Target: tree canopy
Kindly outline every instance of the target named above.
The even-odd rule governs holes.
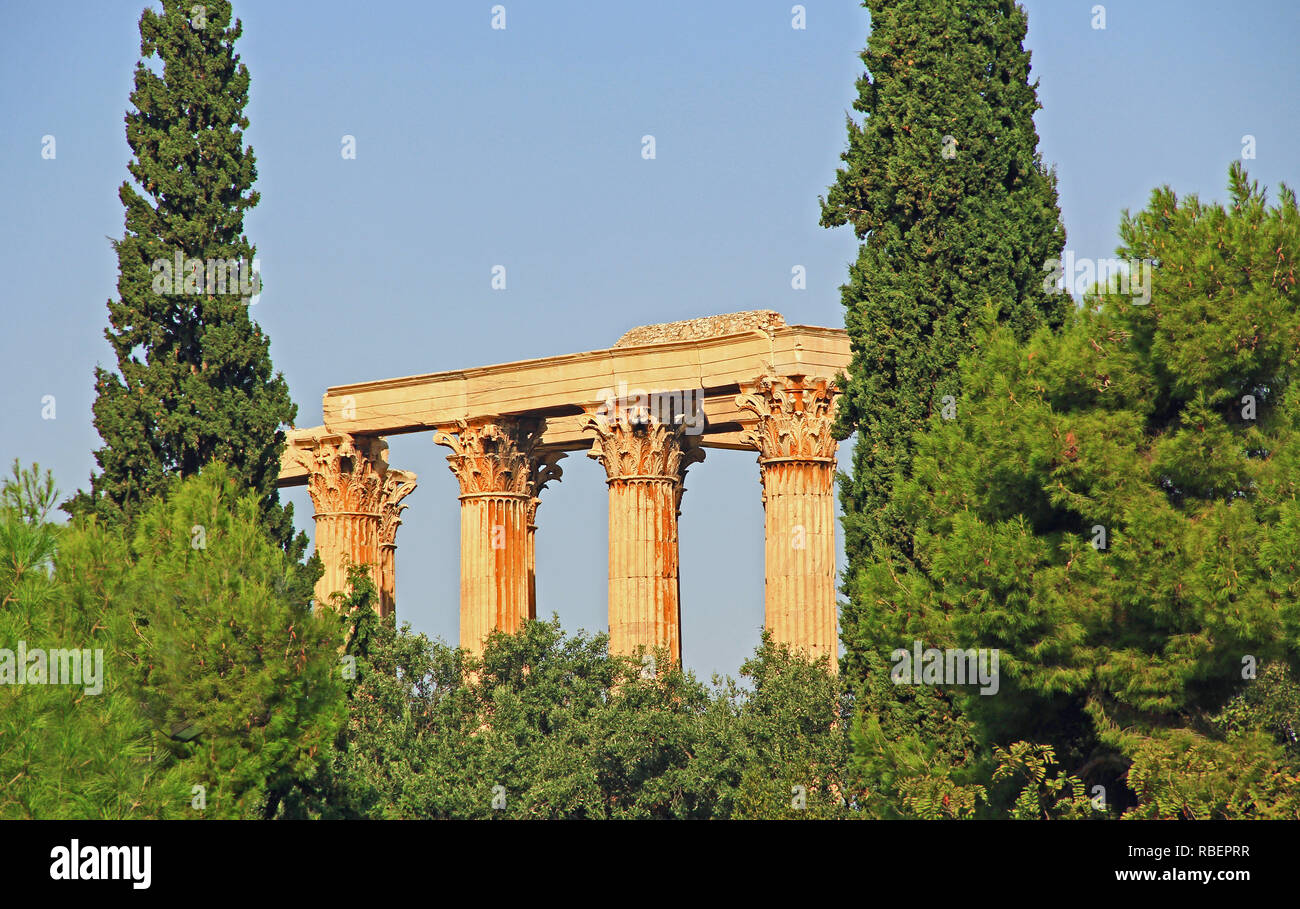
[[[1104,789],[1108,803],[1147,817],[1295,816],[1300,807],[1295,750],[1294,674],[1300,654],[1300,391],[1294,381],[1300,356],[1300,301],[1293,264],[1300,255],[1300,219],[1294,194],[1284,187],[1274,207],[1234,164],[1226,206],[1158,189],[1145,210],[1122,219],[1120,256],[1154,264],[1151,303],[1136,306],[1130,297],[1092,292],[1057,333],[1043,327],[1025,342],[986,313],[987,341],[963,365],[967,376],[954,420],[934,417],[917,437],[913,475],[899,485],[897,507],[915,528],[915,554],[904,570],[877,550],[878,561],[862,573],[853,592],[864,617],[848,644],[880,663],[893,647],[996,648],[1001,652],[1001,686],[995,697],[949,688],[954,708],[944,734],[976,746],[958,755],[935,754],[935,742],[899,745],[943,767],[935,774],[958,782],[997,746],[1019,739],[1050,745],[1069,771]],[[888,716],[875,720],[860,712],[862,744],[884,723],[871,753],[890,752]]]

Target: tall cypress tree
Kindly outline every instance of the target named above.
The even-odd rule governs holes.
[[[912,554],[911,530],[893,500],[894,479],[910,472],[913,433],[944,404],[945,396],[959,397],[958,359],[972,349],[980,313],[992,304],[999,318],[1023,338],[1041,324],[1058,325],[1068,310],[1070,298],[1043,291],[1044,263],[1060,255],[1065,237],[1058,210],[1055,177],[1041,164],[1033,116],[1039,105],[1035,83],[1029,82],[1030,54],[1022,47],[1028,19],[1013,0],[865,0],[872,24],[854,108],[865,116],[861,125],[848,117],[848,146],[821,210],[823,227],[851,224],[862,243],[842,296],[852,348],[851,366],[839,405],[837,436],[858,432],[852,475],[841,478],[850,598],[843,617],[849,678],[866,673],[860,650],[862,612],[851,581],[874,561],[888,558],[904,570]]]
[[[272,372],[268,338],[249,316],[250,297],[260,290],[260,278],[251,273],[255,249],[243,232],[244,212],[257,204],[255,157],[243,142],[250,77],[233,48],[243,29],[227,1],[209,0],[200,7],[181,0],[164,0],[161,14],[146,9],[139,20],[142,59],[137,65],[125,130],[133,156],[119,194],[126,211],[124,236],[113,244],[119,259],[118,300],[109,300],[110,326],[105,333],[117,356],[118,373],[97,367],[94,423],[105,444],[95,455],[102,472],[92,478],[92,492],[79,494],[67,507],[74,512],[93,512],[110,521],[128,520],[174,476],[189,476],[214,459],[228,464],[233,475],[261,497],[269,532],[296,558],[306,547],[305,535],[292,536],[291,508],[279,505],[275,484],[285,437],[282,428],[297,415],[282,374]]]

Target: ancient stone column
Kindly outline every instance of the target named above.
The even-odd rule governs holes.
[[[527,544],[526,563],[528,580],[529,615],[536,618],[537,599],[536,594],[536,549],[535,540],[537,527],[536,518],[538,508],[540,504],[540,493],[551,481],[560,482],[563,471],[557,462],[567,455],[561,451],[543,453],[533,459],[532,483],[533,493],[526,507],[527,527]]]
[[[682,425],[661,422],[645,408],[589,416],[584,426],[596,436],[590,455],[606,469],[609,498],[609,597],[610,653],[632,655],[638,647],[667,649],[674,663],[681,663],[678,516],[686,468],[705,456],[696,439],[685,434]]]
[[[417,476],[413,472],[389,469],[384,477],[380,501],[380,521],[378,534],[379,568],[379,615],[384,618],[395,610],[395,557],[397,528],[402,522],[399,514],[408,507],[400,502],[416,488]]]
[[[459,422],[457,430],[436,432],[434,442],[453,449],[447,460],[461,487],[460,646],[473,652],[481,652],[483,641],[493,629],[515,633],[525,621],[535,617],[530,559],[533,552],[528,528],[535,516],[539,472],[535,450],[541,427],[540,421],[505,418],[488,418]]]
[[[736,406],[758,415],[758,425],[745,437],[758,451],[765,515],[765,624],[774,641],[785,643],[813,657],[829,656],[832,669],[837,669],[838,653],[834,484],[836,442],[832,435],[834,397],[838,393],[829,379],[798,376],[764,376],[745,386]]]
[[[388,472],[386,443],[377,438],[355,437],[345,433],[326,433],[295,441],[290,455],[308,470],[308,488],[315,510],[315,546],[325,568],[314,590],[317,605],[328,605],[334,592],[348,593],[348,566],[365,564],[378,590],[383,588],[379,541],[385,476]]]

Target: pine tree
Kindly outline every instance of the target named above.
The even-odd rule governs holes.
[[[336,648],[343,635],[334,612],[311,613],[310,586],[295,582],[307,569],[290,559],[264,532],[258,500],[240,493],[225,465],[215,463],[152,502],[130,529],[81,519],[60,527],[46,518],[57,499],[50,476],[18,469],[0,485],[0,709],[0,818],[131,818],[256,817],[274,813],[282,799],[319,775],[322,756],[344,720],[343,674]],[[55,685],[56,650],[66,657],[83,654],[69,685],[63,668]],[[26,671],[16,665],[17,641],[27,645]]]
[[[268,338],[250,317],[249,306],[261,283],[251,268],[256,251],[243,232],[244,213],[258,203],[254,154],[243,142],[250,75],[233,48],[243,29],[227,1],[211,0],[198,8],[182,0],[164,0],[161,14],[146,9],[139,20],[142,59],[137,65],[125,130],[133,156],[119,194],[126,211],[124,236],[113,244],[119,260],[118,300],[109,300],[110,326],[105,333],[117,357],[117,373],[97,367],[94,424],[105,444],[95,455],[102,472],[92,477],[92,492],[82,493],[66,506],[73,513],[94,512],[107,521],[130,521],[174,476],[189,477],[213,459],[226,463],[239,481],[260,497],[269,532],[297,559],[306,548],[306,535],[293,536],[290,508],[280,507],[275,486],[284,439],[283,427],[297,415],[282,374],[272,374]]]
[[[1227,207],[1157,189],[1145,211],[1122,219],[1120,256],[1149,274],[1150,303],[1096,288],[1057,333],[1044,328],[1022,343],[1009,326],[990,326],[990,338],[963,365],[965,380],[956,421],[933,417],[917,441],[912,476],[897,487],[898,507],[915,528],[914,565],[904,576],[880,562],[862,574],[863,623],[883,657],[920,639],[927,647],[1000,651],[1000,685],[991,697],[958,685],[946,689],[982,749],[1022,741],[1051,746],[1065,771],[1105,790],[1108,804],[1138,817],[1300,817],[1294,677],[1300,666],[1300,292],[1295,264],[1300,258],[1300,207],[1287,187],[1273,207],[1237,163],[1231,168]]]
[[[111,666],[130,679],[133,695],[151,724],[155,745],[185,767],[192,785],[205,787],[206,817],[248,817],[273,815],[280,798],[317,774],[325,749],[344,721],[343,670],[337,649],[343,638],[342,624],[332,610],[311,610],[310,587],[298,582],[307,569],[289,557],[265,535],[258,500],[233,483],[230,469],[218,462],[174,486],[135,520],[130,543],[130,567],[115,591],[104,619],[118,643]],[[74,592],[94,579],[94,562],[76,560],[58,569]]]
[[[36,468],[21,470],[15,461],[12,476],[0,483],[0,603],[0,735],[0,819],[102,819],[183,817],[190,801],[190,776],[152,747],[149,724],[139,709],[138,699],[114,660],[113,637],[107,628],[105,592],[113,590],[131,561],[121,536],[103,531],[88,535],[47,519],[57,500],[52,477]],[[76,668],[81,684],[33,684],[31,654],[37,650],[49,657],[42,662],[41,681],[52,682],[56,649],[66,653],[83,655]],[[69,584],[59,572],[83,565],[85,586]],[[26,666],[15,665],[19,641],[27,648]],[[70,665],[61,661],[60,680]]]
[[[847,678],[860,680],[867,673],[858,649],[862,607],[851,580],[876,559],[910,559],[911,528],[893,504],[895,475],[910,471],[913,433],[952,396],[960,394],[958,359],[972,350],[978,314],[989,301],[1017,337],[1025,337],[1039,324],[1058,325],[1069,307],[1069,298],[1043,289],[1044,264],[1064,247],[1054,175],[1045,170],[1036,148],[1037,83],[1029,82],[1030,54],[1022,46],[1028,19],[1012,0],[865,0],[872,26],[854,108],[866,117],[860,125],[848,117],[848,145],[835,181],[822,203],[822,226],[852,225],[862,244],[842,293],[853,356],[838,410],[837,436],[858,432],[852,475],[841,478],[850,598],[843,615]]]

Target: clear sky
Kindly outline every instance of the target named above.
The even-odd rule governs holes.
[[[245,222],[260,259],[266,288],[255,310],[299,408],[298,426],[319,424],[321,394],[332,385],[603,348],[632,326],[755,308],[776,309],[791,323],[842,326],[838,288],[857,249],[851,230],[818,227],[818,200],[834,177],[868,28],[868,13],[853,2],[806,1],[806,29],[792,29],[790,1],[506,2],[506,29],[491,29],[491,2],[245,2],[234,4],[246,32],[237,46],[252,75],[247,140],[256,152],[262,201]],[[122,236],[124,214],[116,194],[129,158],[123,121],[138,53],[141,0],[23,4],[6,0],[0,47],[0,193],[7,215],[0,223],[0,465],[17,458],[51,468],[65,494],[87,483],[99,441],[91,421],[94,365],[115,362],[103,334],[117,269],[108,238]],[[1057,167],[1068,248],[1081,258],[1113,255],[1121,209],[1140,209],[1156,185],[1222,200],[1228,166],[1254,136],[1250,175],[1269,187],[1300,182],[1300,2],[1105,2],[1105,29],[1093,28],[1095,1],[1030,0],[1028,40],[1042,104],[1037,120],[1044,160]],[[763,614],[763,523],[755,455],[713,450],[688,475],[681,527],[683,658],[699,674],[734,673],[757,643]],[[457,641],[458,506],[456,484],[430,434],[391,438],[391,463],[421,476],[398,537],[398,616],[431,635]],[[561,484],[544,492],[537,549],[540,615],[557,612],[567,628],[605,629],[607,516],[603,472],[593,460],[571,455]],[[310,499],[302,489],[289,492],[301,528],[312,529]],[[491,290],[492,266],[506,266],[507,289]],[[807,289],[791,289],[792,266],[807,267]],[[655,135],[656,159],[641,158],[641,137]],[[343,135],[356,137],[356,160],[340,156]],[[55,419],[41,418],[45,395],[56,398]],[[46,135],[55,137],[55,159],[41,158]]]

